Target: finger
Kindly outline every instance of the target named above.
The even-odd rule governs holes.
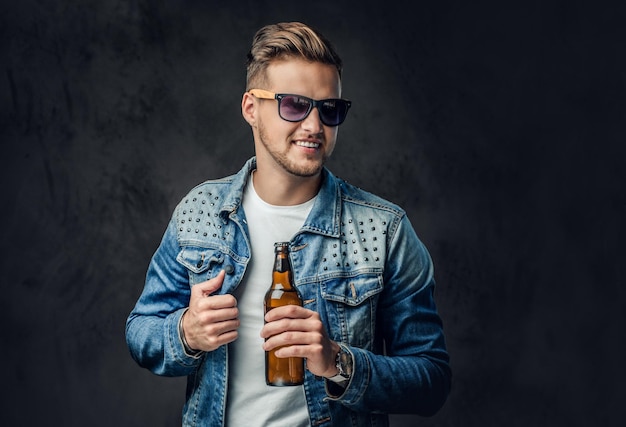
[[[229,329],[218,335],[205,335],[201,342],[199,349],[206,351],[212,351],[221,346],[229,343],[235,341],[238,337],[238,333],[236,329]]]
[[[299,306],[293,305],[287,305],[285,306],[277,307],[270,310],[266,313],[265,318],[265,322],[270,322],[278,320],[284,318],[298,318],[302,319],[310,317],[314,312]]]
[[[304,346],[312,344],[317,341],[307,335],[309,334],[302,332],[290,331],[288,332],[284,332],[273,336],[269,338],[264,342],[262,346],[265,351],[269,351],[277,348],[282,347]]]
[[[233,295],[227,294],[225,295],[217,295],[205,297],[200,299],[196,300],[196,306],[198,310],[217,310],[237,307],[237,300]]]
[[[213,309],[204,309],[201,306],[199,312],[197,315],[200,323],[205,325],[215,323],[238,319],[239,312],[237,307],[229,306],[225,308]]]
[[[319,330],[319,327],[313,322],[306,321],[308,320],[287,318],[281,318],[281,319],[265,323],[262,328],[260,333],[262,338],[268,338],[274,335],[289,331],[296,331],[307,332]]]
[[[240,324],[239,319],[233,319],[225,321],[219,322],[208,325],[204,328],[204,332],[205,336],[210,337],[216,337],[233,332],[236,332]]]
[[[208,296],[219,290],[223,283],[225,275],[225,271],[221,270],[216,276],[206,281],[197,284],[193,286],[191,291],[193,295],[197,297]]]

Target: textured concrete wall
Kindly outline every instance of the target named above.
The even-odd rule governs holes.
[[[626,80],[624,8],[583,5],[579,2],[533,1],[517,7],[506,2],[361,2],[350,8],[335,1],[297,2],[241,1],[218,7],[202,1],[5,1],[0,7],[0,122],[1,160],[0,355],[3,371],[0,424],[8,426],[171,426],[179,424],[185,380],[157,377],[134,365],[124,343],[124,322],[142,288],[145,271],[175,204],[193,184],[235,172],[253,152],[251,133],[240,114],[245,55],[254,30],[267,23],[297,19],[318,27],[334,42],[345,62],[344,95],[353,101],[353,109],[339,133],[338,146],[329,166],[341,177],[404,206],[435,262],[438,287],[436,296],[445,325],[454,373],[453,391],[443,409],[435,417],[393,416],[393,426],[616,426],[624,417],[624,279],[626,197],[624,163]]]

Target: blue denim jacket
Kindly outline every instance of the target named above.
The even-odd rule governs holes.
[[[294,281],[307,307],[318,312],[331,339],[346,346],[354,357],[354,372],[345,390],[330,382],[306,372],[304,388],[312,426],[388,426],[387,413],[414,413],[431,416],[442,406],[449,392],[451,375],[441,322],[433,299],[434,285],[432,262],[426,249],[416,235],[404,211],[395,205],[340,180],[324,168],[321,189],[306,222],[290,243]],[[159,247],[150,263],[144,290],[127,321],[126,339],[133,358],[142,366],[159,375],[189,377],[183,415],[183,426],[223,426],[228,376],[228,345],[194,356],[185,352],[178,329],[179,320],[189,302],[191,286],[214,277],[222,268],[228,272],[219,293],[231,293],[242,280],[250,257],[249,234],[241,202],[244,187],[256,163],[253,157],[236,175],[203,183],[192,190],[177,206]]]

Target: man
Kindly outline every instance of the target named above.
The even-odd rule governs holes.
[[[442,327],[433,298],[434,284],[432,263],[426,249],[418,239],[403,209],[336,178],[324,165],[336,143],[338,127],[345,118],[351,102],[341,99],[341,60],[325,37],[301,23],[285,23],[264,27],[255,35],[248,59],[247,89],[242,98],[242,115],[252,128],[256,155],[236,175],[198,185],[180,202],[149,267],[145,287],[127,322],[126,335],[131,354],[139,364],[160,375],[189,377],[183,417],[184,426],[379,426],[388,424],[386,413],[434,414],[446,399],[450,385],[450,372]],[[263,297],[271,281],[275,241],[289,241],[295,284],[305,305],[278,307],[263,315]],[[303,357],[307,361],[304,386],[268,387],[264,379],[264,352],[279,347],[278,357]]]

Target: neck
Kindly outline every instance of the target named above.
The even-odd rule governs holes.
[[[276,206],[291,206],[304,203],[314,198],[319,190],[321,183],[321,172],[311,177],[302,177],[286,174],[279,174],[270,170],[257,169],[252,176],[255,191],[260,198],[267,203]]]

